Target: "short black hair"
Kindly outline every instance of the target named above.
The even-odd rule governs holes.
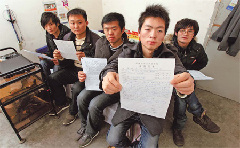
[[[109,22],[116,21],[118,21],[119,27],[120,25],[120,27],[122,31],[125,26],[125,21],[123,15],[119,13],[113,12],[106,14],[103,18],[101,24],[103,29],[103,24],[105,24]]]
[[[43,12],[41,17],[41,21],[39,22],[41,22],[41,26],[45,29],[46,24],[47,24],[51,19],[53,23],[57,26],[59,23],[60,25],[60,20],[57,16],[57,15],[51,12]]]
[[[154,5],[151,5],[147,7],[145,11],[141,13],[139,20],[138,19],[139,25],[139,30],[141,30],[143,24],[146,18],[151,17],[158,17],[164,20],[165,22],[165,35],[169,26],[170,20],[168,11],[161,5],[157,4]]]
[[[195,20],[190,19],[186,18],[182,19],[176,23],[174,31],[174,35],[176,32],[177,34],[180,29],[185,29],[189,27],[193,27],[194,31],[194,36],[196,36],[198,34],[199,28],[198,22]]]
[[[87,15],[85,10],[78,8],[77,8],[70,10],[67,14],[67,18],[69,21],[69,16],[72,15],[82,15],[86,22],[87,20]]]

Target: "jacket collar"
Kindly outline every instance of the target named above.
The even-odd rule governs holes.
[[[184,49],[178,45],[177,38],[177,36],[173,36],[173,38],[172,38],[174,46],[177,47],[180,52],[185,52],[186,50],[187,53],[190,52],[191,49],[193,49],[193,45],[197,43],[196,42],[194,39],[192,39],[186,49]]]
[[[122,37],[124,40],[123,44],[130,42],[129,41],[127,37],[127,33],[126,35],[125,31],[122,35]],[[102,42],[105,44],[109,45],[110,44],[106,37],[107,36],[103,36],[104,41]]]
[[[91,32],[89,28],[87,26],[86,28],[86,35],[85,40],[83,44],[89,43],[90,45],[91,43]],[[69,41],[74,41],[74,46],[77,46],[75,45],[75,41],[76,35],[72,32],[70,32],[70,34],[68,38]]]
[[[135,51],[135,53],[134,57],[143,58],[142,47],[142,46],[141,42],[136,43],[138,44],[128,44],[124,45],[123,49],[124,47],[124,49],[126,48],[130,48],[130,49]],[[167,48],[163,42],[158,48],[158,49],[154,51],[153,58],[160,57],[164,56],[162,55],[167,53],[169,54],[173,54],[172,51]]]
[[[90,42],[91,38],[90,40],[90,30],[87,26],[86,28],[86,35],[85,42]],[[69,37],[68,40],[71,41],[75,41],[76,35],[72,32],[71,32]]]

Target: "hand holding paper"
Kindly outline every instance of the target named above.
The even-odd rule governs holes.
[[[85,53],[81,51],[77,51],[76,54],[78,58],[79,61],[81,61],[81,58],[85,57]]]
[[[115,72],[108,72],[106,76],[104,77],[103,78],[102,86],[103,90],[106,94],[113,94],[118,92],[121,91],[122,87],[122,86],[119,82],[119,75]]]
[[[99,75],[101,71],[107,64],[107,59],[95,58],[89,58],[84,57],[81,61],[82,63],[83,71],[86,75],[85,83],[86,89],[87,90],[99,90],[100,92],[99,85],[100,81],[99,80]]]
[[[62,59],[63,57],[62,58],[61,54],[59,50],[54,50],[53,55],[54,59]]]
[[[191,77],[189,73],[185,72],[180,74],[174,75],[174,79],[172,81],[171,79],[171,84],[172,84],[174,88],[182,94],[188,95],[191,94],[194,90],[194,79]]]
[[[78,74],[78,78],[80,82],[84,82],[86,78],[86,74],[82,71],[79,71]]]

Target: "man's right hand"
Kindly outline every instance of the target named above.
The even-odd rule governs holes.
[[[56,65],[59,65],[59,63],[58,59],[53,58],[51,61],[54,61],[52,62]]]
[[[82,71],[79,71],[78,74],[78,78],[80,82],[84,82],[86,78],[86,74]]]
[[[108,72],[106,76],[104,77],[103,78],[102,85],[103,91],[107,94],[113,94],[118,92],[121,91],[122,87],[122,86],[119,82],[119,75],[115,72]]]

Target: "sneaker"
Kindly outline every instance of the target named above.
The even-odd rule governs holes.
[[[68,125],[72,123],[76,120],[77,116],[77,114],[75,115],[71,115],[68,111],[68,113],[65,118],[63,122],[63,125],[67,126]]]
[[[65,104],[67,105],[63,105],[59,106],[55,105],[55,110],[57,114],[57,115],[61,113],[63,111],[69,107],[69,104]],[[53,109],[49,114],[51,116],[55,116],[55,113]]]
[[[85,127],[81,127],[77,132],[76,136],[74,137],[76,137],[75,140],[77,141],[85,134],[86,128]]]
[[[95,137],[99,134],[99,130],[95,135],[92,136],[85,133],[79,140],[78,143],[79,141],[79,147],[85,147],[89,145],[90,145],[90,144]]]
[[[193,116],[193,121],[198,124],[205,130],[211,133],[218,133],[220,131],[220,127],[212,121],[211,120],[205,113],[204,111],[203,114],[202,113],[201,117]]]
[[[184,138],[182,134],[182,130],[176,129],[173,128],[173,140],[175,144],[176,145],[180,147],[184,145]]]

